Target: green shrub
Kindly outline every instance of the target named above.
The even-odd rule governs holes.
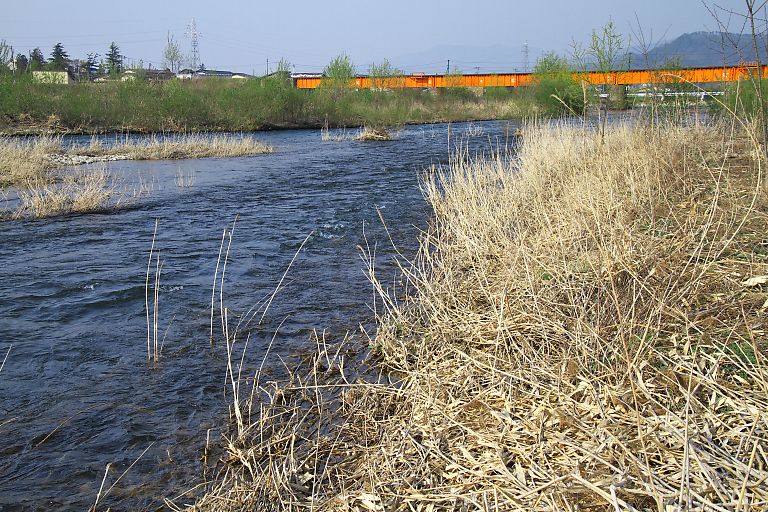
[[[554,53],[547,53],[539,59],[534,69],[533,83],[529,88],[529,93],[538,107],[547,115],[572,115],[581,113],[583,106],[583,93],[581,87],[573,78],[573,71],[567,60]]]
[[[761,85],[756,81],[745,79],[735,82],[731,82],[726,86],[724,98],[723,102],[727,108],[740,115],[754,116],[758,114],[760,109],[760,104],[758,91]],[[762,91],[764,103],[768,104],[768,80],[762,80]]]

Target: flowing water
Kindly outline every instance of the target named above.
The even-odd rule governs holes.
[[[325,331],[330,340],[371,321],[372,289],[366,278],[357,246],[375,246],[379,274],[393,276],[392,247],[376,211],[381,213],[397,246],[406,254],[413,254],[419,230],[427,227],[429,212],[419,189],[419,175],[431,165],[447,161],[447,125],[406,127],[393,142],[322,142],[317,131],[257,133],[257,138],[275,147],[275,153],[245,158],[158,162],[113,162],[108,168],[125,189],[140,188],[146,192],[112,212],[40,220],[10,221],[0,224],[0,364],[11,346],[0,376],[0,510],[86,509],[93,505],[109,463],[104,492],[125,472],[103,500],[98,509],[154,509],[201,479],[201,457],[209,429],[212,444],[217,442],[228,417],[225,390],[226,351],[220,340],[211,348],[209,341],[211,290],[223,230],[237,217],[224,283],[225,306],[232,321],[273,292],[295,254],[296,258],[261,325],[251,330],[246,359],[259,362],[272,336],[275,342],[266,364],[278,368],[289,355],[313,350],[312,333]],[[163,263],[159,291],[159,333],[164,343],[158,365],[148,365],[145,302],[145,272],[156,218],[158,222],[156,246]],[[471,153],[504,146],[510,127],[506,122],[451,125],[453,142],[461,140]]]

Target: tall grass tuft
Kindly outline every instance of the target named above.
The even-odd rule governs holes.
[[[104,169],[80,171],[65,174],[59,182],[53,183],[43,180],[29,181],[26,186],[18,190],[19,205],[14,213],[14,218],[42,218],[56,216],[71,213],[86,213],[106,210],[116,206],[112,200],[118,194],[108,172]]]
[[[13,184],[24,184],[44,178],[47,171],[53,167],[48,157],[48,155],[60,152],[61,137],[53,137],[44,136],[36,138],[24,139],[8,138],[0,137],[0,188],[6,187]]]
[[[248,410],[260,411],[226,445],[226,470],[194,510],[432,510],[573,510],[575,506],[597,510],[751,510],[768,501],[768,364],[765,343],[768,270],[765,230],[768,201],[760,184],[762,162],[745,134],[726,126],[661,126],[609,125],[602,139],[592,131],[554,124],[527,127],[518,155],[454,160],[449,168],[432,168],[422,187],[435,215],[414,262],[401,261],[405,288],[392,290],[373,270],[373,254],[362,252],[382,305],[368,363],[379,377],[360,382],[344,353],[325,346],[284,384],[257,383]]]

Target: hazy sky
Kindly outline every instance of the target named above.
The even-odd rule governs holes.
[[[25,54],[38,45],[48,58],[53,44],[61,42],[72,58],[85,57],[88,52],[106,53],[111,41],[115,41],[127,58],[160,67],[168,31],[188,53],[189,41],[185,36],[185,27],[195,17],[200,36],[200,59],[207,67],[263,74],[268,59],[273,63],[283,57],[294,65],[297,71],[319,71],[333,56],[346,51],[364,72],[369,63],[387,57],[397,65],[399,60],[428,68],[436,63],[412,60],[451,58],[449,45],[476,48],[509,47],[509,67],[517,67],[522,61],[522,43],[529,42],[531,62],[542,51],[567,52],[572,40],[586,41],[592,29],[611,19],[622,32],[629,34],[639,21],[647,37],[672,39],[685,32],[718,29],[716,22],[700,0],[550,0],[546,1],[464,0],[288,0],[278,1],[130,0],[123,2],[96,0],[4,0],[0,22],[0,37]],[[491,61],[462,62],[457,58],[458,67],[502,70],[506,63]],[[706,4],[743,12],[745,0],[720,0]],[[740,21],[732,17],[730,25],[740,30]],[[476,50],[472,55],[483,55],[483,50]]]

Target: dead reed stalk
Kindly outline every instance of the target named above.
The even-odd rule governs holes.
[[[160,352],[158,337],[159,323],[159,288],[161,267],[160,254],[154,250],[159,219],[156,219],[154,228],[152,241],[149,255],[145,281],[145,306],[147,329],[147,351],[148,363],[152,364],[154,354],[154,363],[157,364],[159,360]],[[152,292],[153,297],[152,312],[152,318],[150,321],[150,274],[152,266],[153,258],[155,256],[155,271],[154,286]]]

